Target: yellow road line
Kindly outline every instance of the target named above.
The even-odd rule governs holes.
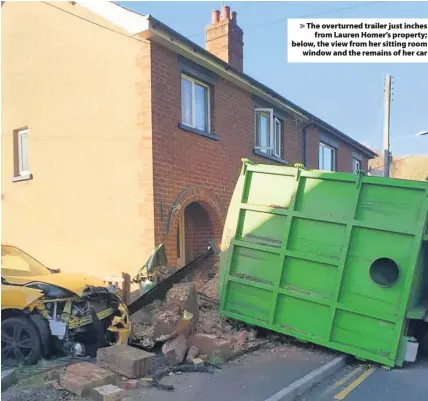
[[[358,373],[362,371],[363,367],[361,366],[356,367],[356,368],[346,375],[341,379],[336,382],[320,395],[323,396],[332,392],[347,382],[347,381]]]
[[[362,374],[347,387],[344,389],[333,398],[336,400],[342,400],[352,391],[364,381],[368,377],[375,371],[375,368],[370,368]]]

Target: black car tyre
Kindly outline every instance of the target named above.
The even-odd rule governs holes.
[[[6,318],[1,324],[1,353],[2,361],[12,360],[25,365],[34,365],[40,358],[42,351],[40,335],[37,328],[31,320],[23,316]]]

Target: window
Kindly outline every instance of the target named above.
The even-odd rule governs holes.
[[[275,118],[275,125],[274,140],[273,153],[275,157],[281,158],[281,123],[279,119]]]
[[[30,174],[29,168],[28,155],[28,129],[24,129],[16,131],[16,153],[17,157],[16,164],[16,172],[18,176],[25,176]]]
[[[360,160],[353,158],[353,172],[356,173],[360,170],[361,170],[361,164]]]
[[[181,82],[181,98],[182,120],[182,124],[195,129],[205,132],[210,132],[210,118],[209,95],[209,87],[206,85],[194,79],[184,75],[182,75]]]
[[[263,109],[259,108],[255,110],[255,149],[265,154],[281,158],[281,150],[282,128],[281,121],[277,118],[273,116],[273,109]]]
[[[335,153],[335,149],[325,144],[320,142],[319,149],[319,169],[321,170],[334,171],[335,169],[336,158]]]

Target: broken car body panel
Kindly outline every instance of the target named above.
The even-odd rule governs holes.
[[[2,284],[1,288],[2,294],[2,310],[11,309],[22,310],[28,307],[43,296],[44,295],[42,291],[30,288],[23,287],[11,285]]]
[[[2,311],[8,317],[19,316],[21,312],[39,315],[48,322],[51,336],[60,341],[59,348],[66,346],[67,349],[76,349],[75,344],[79,350],[85,349],[79,345],[94,340],[94,344],[90,346],[95,349],[99,346],[117,343],[126,343],[130,334],[131,326],[127,308],[117,294],[103,286],[102,281],[92,277],[61,273],[57,273],[49,269],[21,250],[10,245],[2,245]]]
[[[411,181],[336,172],[312,171],[296,168],[252,164],[245,160],[230,204],[223,235],[219,286],[222,315],[240,320],[308,341],[390,366],[400,366],[414,355],[416,331],[412,328],[428,317],[428,182]]]
[[[70,291],[77,295],[82,296],[85,290],[89,286],[102,286],[104,285],[102,281],[92,277],[74,274],[60,273],[56,273],[54,274],[32,276],[21,276],[23,277],[9,275],[5,277],[10,284],[25,285],[34,282],[39,282],[53,285]]]

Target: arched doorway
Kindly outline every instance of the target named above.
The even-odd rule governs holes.
[[[213,213],[209,206],[197,201],[188,204],[178,220],[176,235],[177,266],[181,267],[188,263],[207,250],[209,245],[209,240],[213,239],[218,241],[221,228],[221,224]]]
[[[182,267],[208,249],[210,239],[214,239],[218,245],[220,245],[225,215],[225,208],[221,201],[211,189],[201,186],[190,186],[179,194],[170,209],[166,228],[166,232],[161,241],[165,244],[166,248],[168,261],[170,266]]]

